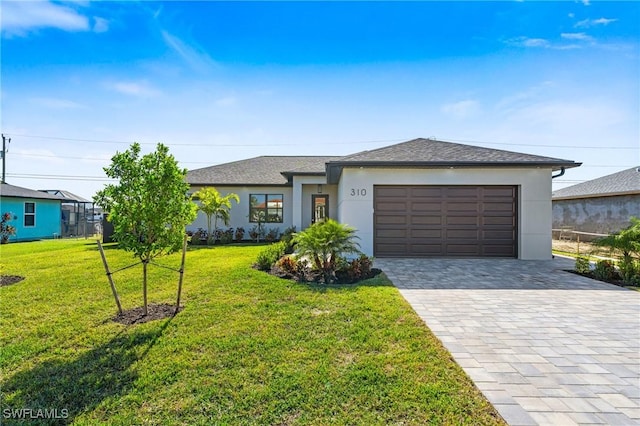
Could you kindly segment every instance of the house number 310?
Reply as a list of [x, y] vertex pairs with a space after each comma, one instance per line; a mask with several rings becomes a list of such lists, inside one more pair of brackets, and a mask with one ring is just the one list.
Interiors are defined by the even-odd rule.
[[351, 193], [349, 194], [353, 197], [358, 196], [362, 197], [366, 196], [366, 194], [367, 192], [365, 188], [351, 188]]

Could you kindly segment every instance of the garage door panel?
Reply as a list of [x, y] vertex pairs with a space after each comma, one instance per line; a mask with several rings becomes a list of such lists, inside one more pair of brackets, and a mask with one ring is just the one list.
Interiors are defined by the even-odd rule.
[[406, 212], [408, 207], [408, 203], [402, 202], [392, 202], [384, 201], [377, 204], [377, 209], [383, 212], [391, 212], [389, 213], [398, 212], [402, 212], [402, 213]]
[[445, 234], [447, 239], [463, 239], [479, 241], [479, 230], [475, 229], [447, 229]]
[[474, 244], [457, 244], [447, 243], [446, 246], [447, 255], [452, 256], [477, 256], [481, 255], [480, 245]]
[[479, 218], [476, 216], [446, 216], [446, 225], [464, 225], [479, 226]]
[[443, 219], [441, 215], [435, 216], [430, 215], [428, 216], [411, 216], [410, 219], [409, 224], [414, 225], [442, 225], [443, 221], [441, 220]]
[[503, 245], [494, 245], [484, 246], [483, 256], [504, 257], [515, 257], [516, 253], [512, 244], [505, 244]]
[[406, 255], [407, 251], [406, 244], [395, 244], [379, 243], [375, 245], [376, 251], [383, 253], [387, 256], [402, 256]]
[[442, 229], [411, 229], [409, 234], [410, 238], [415, 239], [435, 239], [439, 240], [442, 239], [443, 233]]
[[510, 230], [482, 230], [481, 233], [481, 239], [487, 241], [499, 240], [511, 242], [514, 238], [514, 232]]
[[509, 214], [513, 214], [513, 202], [508, 202], [484, 202], [482, 206], [482, 211], [487, 212], [504, 212]]
[[410, 187], [409, 192], [411, 198], [428, 198], [441, 199], [444, 189], [445, 188], [437, 187], [430, 187], [425, 186], [421, 187]]
[[514, 198], [515, 196], [515, 187], [483, 187], [483, 194], [485, 198], [497, 197]]
[[517, 257], [516, 245], [517, 241], [516, 224], [517, 188], [510, 186], [438, 186], [416, 185], [414, 186], [374, 186], [374, 206], [375, 210], [374, 243], [375, 256], [462, 256], [473, 257], [478, 256]]
[[515, 218], [514, 218], [510, 216], [493, 216], [489, 217], [484, 217], [482, 223], [485, 225], [492, 225], [511, 226], [515, 225]]
[[375, 221], [376, 225], [406, 225], [407, 219], [405, 215], [382, 215], [378, 214]]
[[447, 212], [451, 212], [460, 211], [465, 213], [469, 212], [476, 215], [479, 209], [478, 203], [474, 202], [447, 202], [445, 207]]
[[382, 238], [386, 239], [391, 238], [397, 238], [406, 239], [408, 236], [407, 229], [405, 228], [401, 228], [399, 229], [387, 229], [379, 230], [377, 234], [378, 238]]
[[406, 198], [409, 196], [410, 187], [392, 186], [380, 186], [375, 188], [376, 196], [381, 198], [383, 197]]
[[478, 189], [475, 187], [446, 187], [446, 193], [447, 197], [452, 198], [477, 199], [478, 197]]
[[408, 255], [439, 255], [443, 249], [442, 244], [410, 244]]
[[411, 202], [410, 205], [409, 212], [416, 213], [420, 212], [424, 213], [433, 212], [437, 212], [439, 215], [441, 208], [440, 203], [430, 202]]

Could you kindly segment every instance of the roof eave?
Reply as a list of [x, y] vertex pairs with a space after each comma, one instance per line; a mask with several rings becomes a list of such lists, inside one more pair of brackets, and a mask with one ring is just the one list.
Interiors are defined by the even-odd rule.
[[586, 194], [575, 195], [565, 196], [552, 196], [552, 201], [573, 200], [577, 199], [594, 198], [600, 198], [620, 196], [636, 195], [640, 195], [640, 190], [632, 190], [628, 191], [622, 191], [606, 193]]
[[289, 187], [293, 185], [289, 182], [281, 183], [249, 183], [245, 182], [231, 183], [216, 183], [208, 182], [204, 183], [192, 182], [188, 182], [189, 186], [212, 187], [234, 187], [238, 186], [247, 187]]
[[529, 161], [517, 162], [475, 162], [453, 161], [352, 161], [332, 161], [327, 164], [327, 183], [337, 183], [344, 167], [380, 167], [391, 168], [395, 167], [410, 168], [484, 168], [488, 167], [511, 168], [549, 168], [553, 171], [570, 168], [579, 167], [582, 163], [570, 161], [545, 161], [533, 162]]

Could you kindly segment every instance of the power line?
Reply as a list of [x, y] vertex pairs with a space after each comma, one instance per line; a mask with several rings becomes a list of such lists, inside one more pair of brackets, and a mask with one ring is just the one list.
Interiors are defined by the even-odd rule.
[[14, 178], [23, 179], [32, 179], [55, 180], [66, 180], [89, 181], [97, 181], [112, 182], [117, 180], [106, 177], [94, 176], [85, 176], [63, 175], [57, 175], [35, 174], [20, 174], [8, 173], [7, 175]]
[[[12, 154], [18, 156], [31, 157], [48, 158], [65, 159], [69, 159], [89, 161], [110, 161], [112, 158], [90, 158], [86, 157], [66, 156], [54, 155], [40, 154], [22, 153], [16, 152]], [[621, 165], [587, 165], [583, 164], [580, 168], [628, 168], [635, 167], [635, 165], [627, 165], [629, 166]], [[212, 162], [202, 161], [186, 161], [176, 160], [182, 164], [212, 164]]]
[[[112, 158], [91, 158], [85, 157], [67, 156], [53, 155], [41, 154], [21, 153], [17, 152], [12, 154], [14, 155], [28, 157], [54, 158], [59, 159], [71, 159], [89, 161], [110, 161]], [[211, 164], [211, 162], [203, 162], [183, 161], [179, 161], [180, 163], [189, 164]]]
[[[627, 150], [638, 150], [638, 147], [610, 146], [591, 146], [569, 145], [504, 143], [472, 140], [448, 138], [444, 137], [443, 141], [503, 146], [534, 147], [562, 148], [573, 149], [604, 149]], [[216, 147], [242, 147], [285, 146], [298, 146], [302, 142], [286, 143], [252, 144], [226, 143], [221, 144], [209, 143], [177, 143], [164, 143], [165, 145], [172, 146]], [[61, 137], [40, 135], [18, 134], [11, 133], [11, 136], [16, 137], [18, 136], [28, 138], [57, 140], [83, 142], [113, 144], [131, 144], [135, 141], [106, 140]], [[322, 142], [322, 145], [341, 145], [372, 144], [407, 141], [411, 138], [402, 138], [400, 139], [370, 140], [358, 141]], [[157, 145], [157, 143], [149, 142], [137, 142], [141, 145]]]

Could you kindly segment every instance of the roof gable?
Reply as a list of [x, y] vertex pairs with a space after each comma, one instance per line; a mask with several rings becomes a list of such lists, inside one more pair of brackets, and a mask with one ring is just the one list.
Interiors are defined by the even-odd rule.
[[640, 194], [640, 167], [634, 167], [629, 169], [584, 182], [555, 191], [552, 195], [552, 199], [593, 198], [591, 197], [622, 195], [629, 194]]
[[338, 181], [343, 167], [360, 167], [364, 166], [375, 167], [548, 167], [552, 170], [556, 170], [578, 166], [582, 164], [567, 160], [521, 153], [429, 139], [421, 138], [373, 150], [356, 153], [329, 163], [327, 168], [328, 182], [334, 183]]
[[340, 158], [339, 162], [362, 162], [371, 163], [375, 162], [412, 163], [476, 163], [482, 165], [500, 163], [517, 163], [522, 164], [533, 163], [537, 164], [544, 163], [554, 164], [559, 163], [568, 163], [576, 166], [572, 161], [554, 158], [462, 144], [429, 139], [418, 138], [413, 140], [373, 150], [360, 152]]

